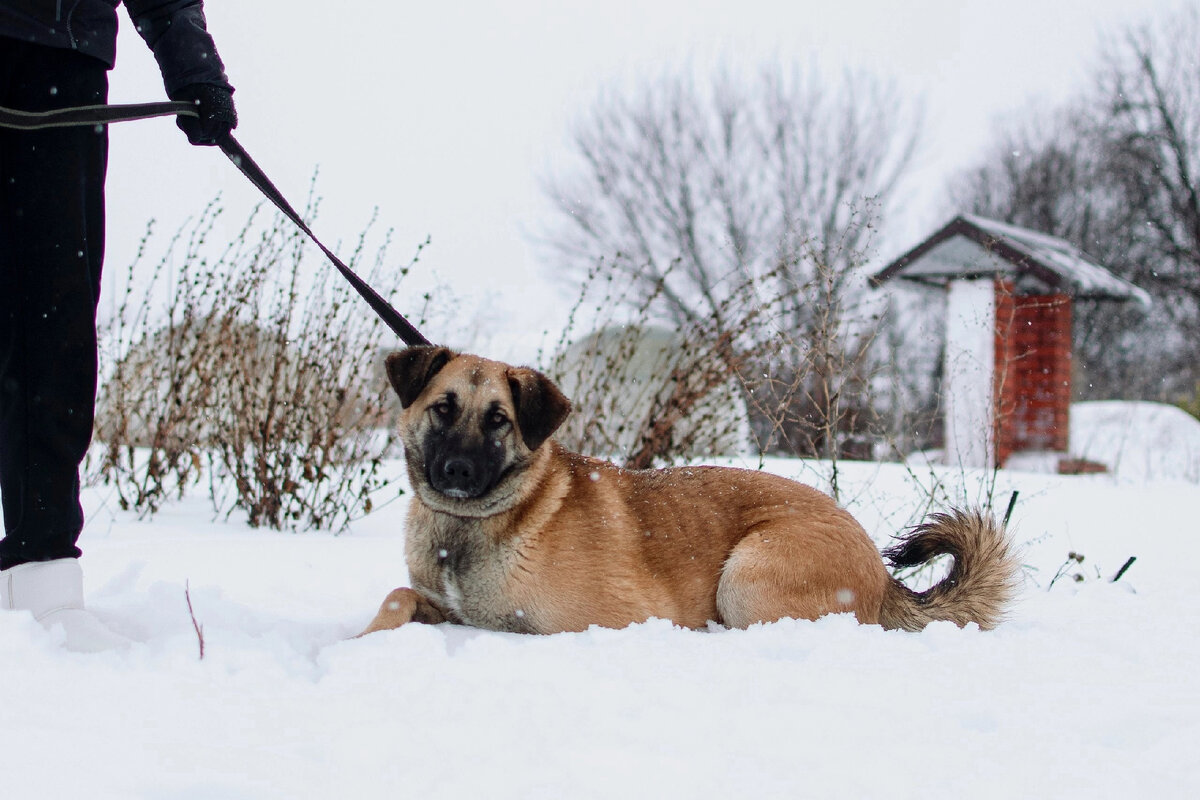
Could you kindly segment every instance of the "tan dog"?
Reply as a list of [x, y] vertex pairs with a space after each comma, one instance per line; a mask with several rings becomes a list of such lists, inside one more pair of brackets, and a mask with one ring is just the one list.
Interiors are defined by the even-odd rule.
[[696, 629], [712, 621], [737, 628], [787, 617], [813, 619], [829, 613], [852, 612], [860, 622], [917, 631], [934, 619], [993, 628], [1014, 591], [1017, 569], [999, 525], [975, 512], [936, 515], [886, 553], [894, 566], [911, 566], [948, 552], [955, 560], [949, 576], [921, 595], [891, 577], [871, 540], [851, 515], [813, 488], [767, 473], [711, 466], [633, 472], [566, 450], [550, 438], [571, 408], [553, 382], [538, 372], [436, 347], [415, 347], [390, 355], [387, 371], [404, 409], [399, 424], [414, 494], [408, 514], [405, 550], [412, 586], [391, 591], [364, 634], [409, 623], [451, 621], [494, 630], [540, 633], [583, 630], [592, 625], [619, 628], [657, 616]]

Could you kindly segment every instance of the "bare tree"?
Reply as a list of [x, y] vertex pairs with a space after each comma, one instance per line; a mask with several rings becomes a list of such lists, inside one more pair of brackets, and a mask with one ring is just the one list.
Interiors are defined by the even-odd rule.
[[[573, 128], [578, 168], [548, 180], [544, 188], [554, 210], [543, 239], [555, 273], [577, 282], [598, 267], [630, 289], [624, 296], [632, 313], [670, 323], [678, 330], [707, 330], [712, 337], [772, 354], [770, 358], [750, 358], [739, 349], [727, 350], [731, 369], [740, 374], [752, 409], [766, 404], [808, 428], [829, 429], [833, 421], [811, 409], [831, 411], [855, 405], [839, 392], [843, 382], [829, 371], [861, 359], [861, 343], [842, 337], [841, 312], [876, 228], [912, 155], [917, 137], [919, 112], [901, 101], [891, 86], [863, 74], [849, 74], [828, 84], [816, 70], [774, 65], [747, 79], [720, 70], [703, 86], [687, 74], [659, 78], [630, 95], [607, 92]], [[765, 339], [745, 345], [739, 319], [725, 318], [733, 295], [751, 285], [771, 308], [771, 324], [757, 326]], [[788, 436], [777, 416], [757, 421], [764, 437], [787, 449], [823, 452], [834, 446], [832, 437]], [[801, 398], [810, 410], [797, 410]]]
[[[1190, 6], [1178, 13], [1125, 33], [1109, 51], [1101, 87], [1110, 117], [1107, 127], [1113, 180], [1119, 185], [1137, 235], [1131, 237], [1138, 264], [1137, 279], [1162, 298], [1179, 298], [1179, 302], [1165, 302], [1165, 309], [1192, 334], [1200, 333], [1200, 158], [1200, 44], [1200, 8]], [[1199, 339], [1192, 335], [1193, 348]]]
[[573, 129], [579, 169], [550, 179], [544, 188], [556, 211], [544, 237], [555, 272], [581, 278], [601, 259], [635, 287], [632, 303], [655, 295], [660, 313], [679, 324], [716, 313], [731, 288], [747, 277], [778, 275], [763, 291], [795, 297], [788, 312], [797, 331], [812, 318], [810, 298], [795, 291], [813, 280], [816, 262], [829, 266], [838, 277], [831, 289], [838, 292], [849, 277], [849, 254], [860, 252], [872, 232], [862, 212], [867, 204], [882, 214], [913, 152], [919, 115], [902, 104], [892, 87], [862, 74], [847, 74], [836, 84], [826, 84], [817, 71], [775, 66], [762, 69], [753, 80], [740, 80], [724, 69], [702, 88], [689, 76], [663, 77], [630, 96], [606, 93]]
[[1136, 307], [1087, 302], [1078, 304], [1076, 318], [1076, 358], [1083, 371], [1076, 385], [1083, 397], [1140, 397], [1170, 399], [1193, 390], [1200, 373], [1197, 344], [1200, 340], [1200, 207], [1196, 183], [1200, 166], [1200, 65], [1194, 57], [1200, 49], [1200, 12], [1193, 7], [1152, 24], [1130, 29], [1114, 37], [1105, 48], [1094, 87], [1061, 110], [1033, 115], [999, 137], [981, 166], [958, 178], [951, 192], [957, 207], [1063, 237], [1121, 275], [1151, 292], [1155, 305], [1148, 315]]

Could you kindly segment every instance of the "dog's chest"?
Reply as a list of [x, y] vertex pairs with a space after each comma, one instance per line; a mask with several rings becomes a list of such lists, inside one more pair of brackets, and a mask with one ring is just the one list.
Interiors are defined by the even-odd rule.
[[408, 553], [409, 569], [415, 588], [430, 596], [466, 624], [488, 629], [518, 632], [533, 632], [528, 613], [512, 598], [513, 572], [520, 558], [517, 545], [513, 543], [496, 544], [483, 540], [469, 523], [443, 523], [430, 527], [409, 541]]

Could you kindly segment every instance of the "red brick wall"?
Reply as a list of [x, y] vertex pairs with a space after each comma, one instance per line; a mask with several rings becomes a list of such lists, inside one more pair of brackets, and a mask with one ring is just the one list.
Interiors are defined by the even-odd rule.
[[1025, 450], [1066, 451], [1068, 446], [1071, 362], [1072, 305], [1068, 295], [1015, 295], [1010, 282], [996, 281], [996, 386], [995, 444], [997, 464], [1003, 465], [1012, 453]]

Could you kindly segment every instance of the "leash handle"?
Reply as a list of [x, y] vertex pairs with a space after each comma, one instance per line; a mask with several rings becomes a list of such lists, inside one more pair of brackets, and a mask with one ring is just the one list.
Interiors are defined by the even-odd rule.
[[218, 146], [238, 169], [283, 213], [316, 244], [328, 259], [342, 274], [382, 320], [409, 346], [426, 345], [431, 344], [410, 322], [323, 244], [240, 144], [229, 133], [218, 139]]
[[164, 101], [160, 102], [122, 105], [96, 105], [72, 107], [39, 112], [32, 112], [0, 107], [0, 127], [22, 130], [35, 130], [51, 128], [79, 126], [93, 124], [97, 125], [167, 116], [181, 115], [199, 117], [194, 104], [186, 101]]

